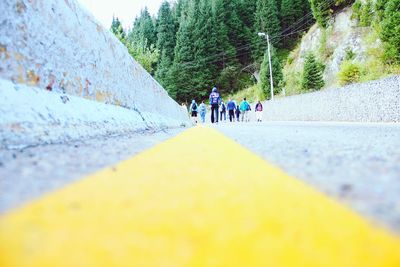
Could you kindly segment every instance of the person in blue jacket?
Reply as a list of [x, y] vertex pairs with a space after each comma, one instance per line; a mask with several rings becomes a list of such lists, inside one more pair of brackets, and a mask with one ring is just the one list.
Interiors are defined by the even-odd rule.
[[226, 120], [226, 106], [224, 102], [222, 101], [224, 100], [221, 100], [220, 109], [221, 107], [220, 116], [220, 121], [224, 120], [225, 122]]
[[227, 108], [230, 122], [235, 121], [235, 112], [236, 106], [235, 102], [231, 99], [230, 99], [227, 105]]
[[206, 105], [205, 106], [204, 102], [203, 100], [199, 107], [200, 115], [202, 123], [205, 123], [205, 118], [207, 110]]
[[209, 99], [211, 107], [211, 123], [215, 123], [214, 122], [218, 123], [219, 111], [219, 105], [221, 101], [221, 97], [216, 87], [214, 87], [209, 97]]

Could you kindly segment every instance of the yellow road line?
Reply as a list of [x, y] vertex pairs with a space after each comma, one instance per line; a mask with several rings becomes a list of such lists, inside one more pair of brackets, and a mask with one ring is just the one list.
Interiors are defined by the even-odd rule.
[[102, 171], [8, 214], [0, 219], [0, 267], [59, 266], [72, 267], [87, 266], [192, 266], [289, 267], [304, 266], [343, 267], [400, 266], [400, 239], [368, 223], [350, 210], [281, 171], [212, 129], [197, 127], [188, 131], [112, 168]]

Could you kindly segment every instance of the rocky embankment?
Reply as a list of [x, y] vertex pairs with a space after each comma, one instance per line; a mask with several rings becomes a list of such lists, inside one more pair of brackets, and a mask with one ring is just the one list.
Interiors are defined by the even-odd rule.
[[264, 116], [265, 120], [274, 121], [345, 121], [352, 122], [400, 122], [400, 76], [394, 76], [385, 79], [363, 83], [354, 84], [340, 88], [333, 88], [311, 93], [287, 97], [266, 102], [265, 105]]

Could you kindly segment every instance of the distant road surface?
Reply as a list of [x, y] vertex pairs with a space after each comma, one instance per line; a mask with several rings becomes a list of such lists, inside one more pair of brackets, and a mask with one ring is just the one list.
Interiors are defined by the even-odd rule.
[[[223, 133], [270, 162], [275, 164], [294, 176], [299, 178], [320, 190], [343, 201], [359, 212], [376, 221], [384, 224], [399, 232], [400, 228], [400, 124], [390, 124], [333, 123], [304, 122], [269, 122], [260, 124], [254, 123], [220, 123], [216, 128]], [[252, 175], [251, 170], [248, 175]]]

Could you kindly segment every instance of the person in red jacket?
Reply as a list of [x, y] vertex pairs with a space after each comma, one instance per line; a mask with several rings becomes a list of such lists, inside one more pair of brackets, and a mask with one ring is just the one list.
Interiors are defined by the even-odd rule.
[[259, 100], [258, 103], [256, 105], [255, 109], [257, 122], [262, 122], [263, 112], [263, 106]]

